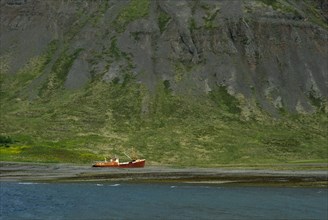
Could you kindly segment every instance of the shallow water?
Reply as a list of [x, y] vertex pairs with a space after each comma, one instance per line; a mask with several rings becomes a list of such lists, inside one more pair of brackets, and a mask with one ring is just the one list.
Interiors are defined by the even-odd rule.
[[6, 182], [1, 182], [0, 198], [1, 202], [1, 219], [5, 220], [10, 219], [133, 219], [137, 218], [146, 219], [262, 219], [327, 219], [328, 195], [328, 190], [320, 188], [291, 188], [257, 187], [228, 187], [200, 185], [189, 185], [183, 184], [173, 185], [163, 184], [91, 183], [49, 184]]

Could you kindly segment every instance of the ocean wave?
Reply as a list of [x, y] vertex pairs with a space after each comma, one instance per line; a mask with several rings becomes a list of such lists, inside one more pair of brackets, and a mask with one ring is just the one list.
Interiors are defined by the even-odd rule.
[[20, 182], [17, 184], [24, 185], [36, 185], [41, 183], [27, 182]]

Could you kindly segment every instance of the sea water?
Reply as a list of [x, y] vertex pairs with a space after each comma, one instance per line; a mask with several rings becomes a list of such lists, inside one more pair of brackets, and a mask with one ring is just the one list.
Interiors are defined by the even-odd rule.
[[0, 182], [1, 215], [0, 219], [4, 220], [11, 219], [65, 219], [72, 220], [77, 219], [81, 220], [88, 219], [92, 220], [103, 219], [176, 219], [180, 220], [187, 219], [258, 219], [262, 220], [269, 219], [328, 219], [328, 190], [324, 188], [289, 188], [267, 187], [230, 187], [217, 185], [177, 184], [138, 184], [116, 183], [53, 183], [49, 184], [35, 183]]

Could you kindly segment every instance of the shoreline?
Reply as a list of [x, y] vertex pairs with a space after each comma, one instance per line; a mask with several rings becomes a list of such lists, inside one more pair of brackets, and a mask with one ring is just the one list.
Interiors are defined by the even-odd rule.
[[227, 168], [176, 168], [156, 166], [147, 166], [144, 168], [96, 168], [89, 165], [64, 164], [58, 163], [51, 164], [41, 163], [11, 162], [0, 162], [0, 181], [39, 182], [73, 183], [80, 182], [107, 182], [111, 183], [116, 182], [139, 183], [175, 183], [198, 184], [215, 184], [235, 186], [266, 186], [289, 187], [328, 187], [328, 169], [324, 170], [292, 170], [284, 169], [280, 170], [264, 169], [259, 167], [255, 168], [235, 168], [231, 167]]

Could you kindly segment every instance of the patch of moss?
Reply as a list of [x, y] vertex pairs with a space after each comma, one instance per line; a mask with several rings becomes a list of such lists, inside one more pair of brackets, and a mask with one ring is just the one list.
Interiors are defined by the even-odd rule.
[[305, 3], [306, 6], [305, 9], [306, 14], [309, 15], [309, 19], [314, 23], [318, 25], [327, 30], [328, 28], [327, 20], [326, 19], [314, 5], [314, 3], [312, 1], [306, 0]]
[[174, 78], [176, 82], [180, 82], [183, 78], [185, 74], [191, 72], [193, 68], [197, 67], [192, 63], [182, 62], [178, 61], [174, 63], [175, 67], [175, 76]]
[[39, 92], [40, 95], [49, 95], [49, 91], [50, 92], [62, 86], [62, 84], [66, 79], [69, 72], [74, 62], [79, 55], [84, 49], [83, 48], [79, 48], [74, 51], [74, 52], [70, 53], [67, 49], [62, 52], [59, 56], [59, 57], [53, 65], [51, 70], [52, 74], [49, 79], [47, 83], [43, 85]]
[[211, 13], [209, 12], [207, 12], [207, 16], [205, 18], [204, 16], [205, 24], [205, 28], [208, 29], [212, 29], [217, 26], [213, 23], [213, 22], [219, 11], [219, 9], [216, 9], [215, 11]]
[[1, 154], [0, 159], [3, 161], [7, 161], [18, 160], [21, 162], [56, 162], [77, 163], [91, 163], [96, 160], [98, 160], [101, 158], [93, 153], [85, 151], [78, 151], [70, 149], [66, 149], [65, 146], [58, 146], [36, 145], [34, 146], [15, 146], [4, 149], [5, 148], [1, 148]]
[[273, 9], [284, 13], [291, 14], [296, 18], [302, 18], [301, 14], [292, 6], [287, 2], [283, 3], [279, 0], [258, 0], [258, 1], [262, 2], [267, 5], [271, 6]]
[[[66, 29], [64, 37], [65, 37], [65, 42], [67, 43], [71, 41], [82, 29], [82, 28], [86, 26], [91, 19], [92, 22], [92, 14], [89, 12], [87, 7], [81, 7], [81, 5], [80, 4], [75, 15], [74, 16], [74, 21], [69, 28]], [[97, 18], [99, 15], [97, 10], [97, 12]]]
[[47, 57], [46, 52], [45, 54], [31, 58], [16, 74], [8, 74], [2, 75], [1, 73], [1, 96], [2, 100], [5, 100], [6, 98], [13, 99], [19, 98], [20, 99], [24, 98], [25, 93], [21, 93], [30, 84], [32, 80], [40, 76], [42, 73], [46, 65], [49, 61], [49, 57]]
[[3, 75], [7, 74], [9, 69], [9, 66], [10, 54], [8, 54], [0, 56], [0, 82], [4, 81], [3, 80]]
[[197, 27], [196, 22], [194, 18], [191, 18], [189, 22], [189, 28], [191, 32], [192, 32], [197, 29]]
[[142, 36], [143, 33], [138, 31], [139, 32], [132, 32], [131, 34], [136, 41], [138, 41], [142, 38], [139, 37]]
[[73, 63], [78, 56], [81, 51], [83, 51], [83, 49], [81, 48], [76, 50], [72, 53], [70, 53], [66, 50], [63, 52], [54, 64], [52, 68], [53, 72], [57, 75], [60, 80], [63, 81], [65, 80], [70, 69], [73, 64]]
[[167, 93], [168, 93], [172, 91], [171, 88], [170, 81], [168, 80], [164, 80], [163, 83], [164, 87], [164, 91]]
[[201, 8], [207, 11], [211, 9], [210, 5], [204, 3], [200, 5]]
[[280, 3], [279, 2], [278, 0], [258, 0], [260, 1], [267, 5], [269, 5], [273, 7], [273, 8], [277, 8], [279, 6], [276, 6]]
[[100, 5], [98, 9], [95, 13], [93, 13], [91, 20], [92, 23], [95, 27], [103, 16], [104, 18], [104, 16], [106, 12], [109, 7], [109, 1], [105, 0], [107, 1], [102, 1], [101, 0]]
[[166, 13], [162, 11], [160, 11], [158, 18], [158, 22], [160, 30], [160, 31], [162, 34], [165, 30], [168, 23], [171, 19], [171, 17]]
[[117, 40], [114, 36], [111, 40], [110, 49], [109, 47], [110, 55], [113, 57], [117, 60], [118, 59], [121, 57], [121, 52], [118, 47], [117, 44]]
[[262, 140], [264, 144], [268, 146], [268, 150], [271, 151], [276, 151], [281, 153], [288, 152], [293, 152], [299, 150], [300, 144], [301, 144], [299, 140], [294, 137], [282, 137], [278, 138], [272, 137], [270, 137], [263, 140]]
[[45, 61], [44, 65], [47, 65], [51, 60], [52, 59], [55, 52], [58, 48], [59, 46], [59, 42], [58, 40], [54, 40], [50, 42], [47, 47], [45, 51]]
[[9, 146], [7, 147], [0, 147], [0, 160], [3, 161], [15, 161], [15, 160], [19, 161], [19, 154], [26, 148], [28, 147], [24, 146]]
[[325, 111], [324, 101], [321, 97], [317, 96], [313, 90], [312, 90], [308, 93], [308, 97], [312, 105], [316, 107], [317, 111], [320, 112], [324, 113]]
[[17, 77], [16, 78], [17, 81], [18, 78], [19, 82], [15, 81], [21, 86], [24, 85], [24, 86], [37, 76], [39, 76], [42, 72], [45, 65], [48, 61], [48, 59], [44, 56], [37, 56], [39, 57], [34, 57], [28, 61], [26, 65], [20, 70], [19, 70], [17, 74], [19, 76]]
[[241, 110], [239, 106], [239, 101], [233, 96], [228, 93], [226, 86], [220, 85], [217, 89], [210, 91], [209, 95], [212, 101], [216, 103], [217, 105], [218, 106], [229, 111], [230, 113], [239, 114], [241, 113]]
[[[109, 59], [109, 63], [113, 61], [113, 60], [117, 61], [121, 59], [125, 59], [126, 62], [127, 60], [127, 66], [124, 70], [124, 71], [128, 71], [135, 67], [134, 66], [132, 62], [132, 55], [124, 52], [119, 49], [117, 42], [117, 38], [112, 36], [109, 47], [107, 48], [104, 46], [102, 50], [102, 54], [101, 58], [104, 59], [109, 57], [113, 59]], [[132, 33], [132, 37], [133, 36], [137, 38], [139, 33]]]
[[8, 147], [15, 142], [13, 140], [10, 136], [0, 135], [0, 136], [0, 147]]
[[150, 0], [131, 0], [129, 4], [121, 10], [119, 14], [114, 22], [114, 24], [116, 31], [120, 33], [123, 32], [128, 24], [129, 23], [137, 19], [139, 19], [148, 16], [149, 12], [150, 2]]

